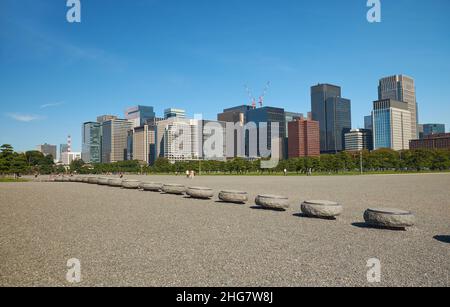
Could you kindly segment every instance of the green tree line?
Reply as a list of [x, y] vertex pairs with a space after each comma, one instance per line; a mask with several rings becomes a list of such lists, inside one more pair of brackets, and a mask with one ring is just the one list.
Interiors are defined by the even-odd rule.
[[261, 160], [252, 161], [240, 158], [233, 159], [226, 161], [216, 161], [210, 160], [177, 162], [173, 164], [164, 158], [157, 159], [153, 165], [149, 166], [137, 161], [124, 161], [107, 164], [86, 164], [81, 160], [74, 160], [67, 171], [63, 166], [56, 166], [53, 161], [53, 157], [44, 155], [37, 151], [30, 151], [23, 153], [16, 153], [11, 145], [5, 144], [0, 147], [0, 175], [42, 174], [63, 173], [68, 172], [82, 174], [129, 173], [144, 173], [148, 174], [173, 173], [183, 174], [188, 170], [192, 170], [197, 173], [208, 174], [263, 174], [282, 173], [285, 169], [290, 173], [295, 173], [299, 174], [306, 173], [310, 170], [314, 173], [334, 173], [357, 172], [361, 169], [361, 161], [364, 172], [407, 171], [450, 171], [450, 150], [429, 150], [423, 149], [402, 151], [398, 152], [388, 149], [381, 149], [370, 152], [366, 151], [354, 153], [344, 152], [313, 157], [297, 158], [280, 161], [275, 169], [261, 169]]
[[275, 169], [261, 169], [261, 160], [250, 161], [240, 158], [224, 161], [214, 161], [210, 160], [177, 162], [173, 164], [164, 158], [159, 158], [151, 167], [136, 161], [128, 161], [106, 164], [85, 165], [83, 161], [74, 161], [70, 167], [71, 172], [100, 174], [105, 173], [145, 173], [149, 174], [168, 173], [184, 174], [187, 170], [192, 170], [197, 173], [208, 174], [249, 174], [253, 173], [262, 174], [282, 173], [285, 169], [290, 173], [295, 173], [299, 174], [306, 173], [310, 170], [314, 173], [335, 173], [356, 172], [360, 171], [361, 161], [364, 172], [409, 171], [419, 172], [424, 171], [445, 171], [450, 170], [450, 150], [408, 150], [399, 152], [388, 149], [381, 149], [370, 152], [366, 151], [359, 153], [341, 152], [337, 154], [329, 154], [316, 157], [297, 158], [280, 161]]
[[37, 173], [44, 174], [49, 174], [57, 172], [63, 172], [66, 170], [62, 167], [56, 167], [53, 160], [54, 158], [50, 155], [45, 157], [40, 151], [28, 151], [24, 153], [19, 153], [15, 152], [12, 146], [8, 144], [0, 145], [0, 175], [14, 175], [33, 174]]

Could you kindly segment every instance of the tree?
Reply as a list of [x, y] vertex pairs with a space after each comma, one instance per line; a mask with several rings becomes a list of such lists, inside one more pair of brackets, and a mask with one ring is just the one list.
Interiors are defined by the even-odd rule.
[[165, 158], [158, 158], [155, 162], [154, 167], [155, 171], [161, 173], [168, 173], [172, 171], [172, 167], [173, 167], [169, 160]]
[[8, 174], [10, 170], [10, 161], [9, 161], [4, 158], [0, 158], [0, 174]]
[[431, 166], [433, 170], [445, 170], [450, 169], [450, 151], [441, 150], [437, 150], [433, 152], [432, 162], [432, 166]]
[[28, 169], [28, 166], [27, 161], [25, 155], [21, 154], [16, 154], [12, 160], [11, 166], [10, 168], [10, 172], [18, 175], [26, 173]]
[[27, 162], [29, 166], [36, 166], [41, 165], [44, 161], [45, 156], [40, 152], [38, 151], [27, 151], [25, 154]]
[[70, 164], [70, 172], [73, 173], [82, 173], [82, 170], [85, 164], [85, 162], [84, 161], [80, 159], [75, 159], [77, 160], [73, 160]]
[[0, 148], [1, 154], [0, 152], [0, 157], [5, 158], [12, 158], [14, 151], [12, 146], [8, 144], [3, 144]]

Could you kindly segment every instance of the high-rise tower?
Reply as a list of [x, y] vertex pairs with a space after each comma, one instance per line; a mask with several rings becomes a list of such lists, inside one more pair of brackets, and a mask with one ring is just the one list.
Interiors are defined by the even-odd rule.
[[414, 139], [418, 138], [418, 117], [415, 86], [414, 80], [410, 77], [402, 75], [395, 75], [383, 78], [379, 81], [378, 92], [378, 100], [390, 99], [403, 102], [407, 104], [408, 110], [411, 114], [411, 134], [410, 139]]

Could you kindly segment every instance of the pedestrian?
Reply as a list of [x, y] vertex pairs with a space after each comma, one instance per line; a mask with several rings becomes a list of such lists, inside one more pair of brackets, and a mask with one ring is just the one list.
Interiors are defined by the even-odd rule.
[[285, 167], [284, 172], [284, 176], [287, 176], [287, 169]]
[[189, 170], [186, 170], [186, 178], [188, 178], [189, 180], [190, 174]]

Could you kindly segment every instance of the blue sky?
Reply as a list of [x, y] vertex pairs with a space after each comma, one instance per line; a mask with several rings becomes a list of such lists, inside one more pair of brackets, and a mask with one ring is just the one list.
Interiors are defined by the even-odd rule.
[[189, 114], [202, 113], [213, 120], [222, 109], [249, 102], [244, 85], [248, 84], [258, 96], [268, 80], [272, 82], [266, 98], [266, 105], [282, 107], [289, 111], [306, 112], [310, 110], [310, 86], [319, 83], [332, 83], [342, 86], [343, 96], [352, 100], [353, 127], [363, 126], [363, 116], [370, 113], [372, 103], [377, 97], [377, 82], [380, 77], [396, 74], [410, 75], [415, 78], [421, 123], [434, 122], [450, 124], [450, 58], [449, 20], [450, 0], [382, 0], [382, 23], [372, 25], [366, 21], [366, 0], [317, 0], [313, 1], [291, 0], [82, 0], [82, 23], [70, 25], [66, 20], [66, 0], [0, 0], [0, 143], [10, 143], [18, 150], [28, 150], [43, 142], [55, 144], [65, 143], [67, 134], [72, 134], [75, 151], [81, 148], [81, 124], [103, 114], [122, 115], [126, 107], [139, 104], [154, 106], [160, 116], [166, 107], [185, 108]]

